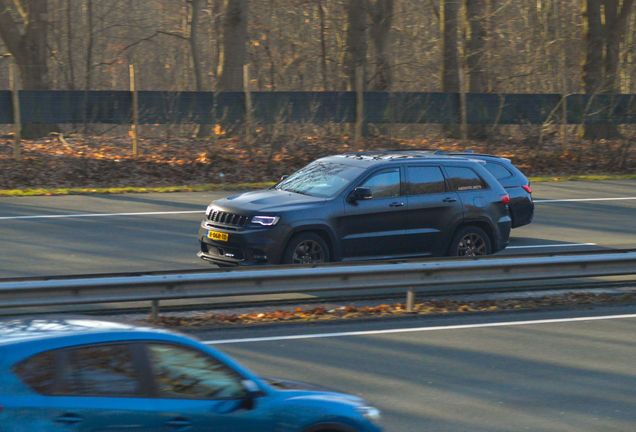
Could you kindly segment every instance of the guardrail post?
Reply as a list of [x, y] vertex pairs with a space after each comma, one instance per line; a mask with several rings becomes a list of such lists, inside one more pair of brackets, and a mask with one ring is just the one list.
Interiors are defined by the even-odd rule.
[[19, 161], [21, 157], [21, 117], [18, 84], [17, 85], [18, 77], [17, 68], [15, 64], [10, 64], [10, 84], [12, 97], [13, 107], [14, 136], [14, 160]]
[[415, 293], [415, 289], [414, 287], [410, 287], [407, 292], [406, 312], [414, 312]]
[[138, 95], [138, 90], [136, 84], [134, 65], [129, 65], [130, 81], [130, 89], [132, 93], [132, 102], [133, 116], [131, 128], [133, 144], [132, 151], [134, 159], [138, 157], [138, 132], [139, 118]]
[[354, 131], [354, 148], [358, 149], [358, 145], [361, 138], [362, 133], [363, 117], [363, 93], [364, 87], [363, 83], [364, 75], [364, 71], [362, 67], [358, 66], [355, 70], [355, 81], [356, 103], [356, 117]]
[[156, 300], [152, 300], [151, 311], [151, 320], [154, 324], [158, 321], [159, 309], [159, 300], [154, 299]]

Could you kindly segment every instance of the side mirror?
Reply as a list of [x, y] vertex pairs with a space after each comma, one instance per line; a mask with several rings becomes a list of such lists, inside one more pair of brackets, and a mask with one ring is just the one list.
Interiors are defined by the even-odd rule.
[[368, 200], [373, 198], [373, 194], [371, 189], [370, 188], [362, 187], [356, 187], [351, 198], [355, 201], [362, 200]]
[[281, 176], [280, 182], [281, 181], [282, 181], [289, 177], [289, 175], [285, 175]]
[[241, 408], [247, 410], [252, 410], [255, 406], [255, 399], [261, 394], [261, 390], [256, 383], [251, 380], [243, 380], [242, 383], [246, 391], [245, 396], [241, 404]]

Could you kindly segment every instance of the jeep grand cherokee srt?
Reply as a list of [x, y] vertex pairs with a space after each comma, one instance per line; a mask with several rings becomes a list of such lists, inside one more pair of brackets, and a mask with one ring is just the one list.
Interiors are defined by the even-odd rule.
[[221, 266], [269, 264], [305, 264], [338, 261], [435, 256], [474, 256], [495, 253], [507, 247], [510, 232], [509, 195], [486, 168], [483, 160], [471, 159], [470, 155], [452, 156], [421, 152], [357, 152], [326, 157], [314, 161], [269, 189], [244, 193], [215, 201], [208, 208], [199, 230], [200, 258]]

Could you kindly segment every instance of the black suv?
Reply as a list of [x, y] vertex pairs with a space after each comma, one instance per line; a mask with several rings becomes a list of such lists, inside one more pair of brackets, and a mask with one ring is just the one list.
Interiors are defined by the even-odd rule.
[[509, 211], [509, 195], [485, 167], [484, 160], [471, 159], [469, 155], [453, 156], [423, 152], [358, 152], [320, 158], [289, 176], [270, 189], [244, 193], [215, 201], [208, 207], [199, 231], [200, 248], [199, 257], [220, 266], [265, 264], [301, 264], [351, 260], [400, 258], [424, 256], [471, 256], [495, 253], [507, 247], [511, 226]]

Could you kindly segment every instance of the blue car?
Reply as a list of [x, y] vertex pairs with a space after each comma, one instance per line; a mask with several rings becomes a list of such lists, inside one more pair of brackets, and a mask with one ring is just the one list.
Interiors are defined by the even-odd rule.
[[379, 432], [379, 412], [359, 398], [304, 383], [260, 377], [217, 350], [179, 333], [153, 327], [85, 317], [58, 317], [16, 318], [0, 320], [0, 432], [80, 431], [137, 432], [179, 432], [183, 431], [246, 432]]

